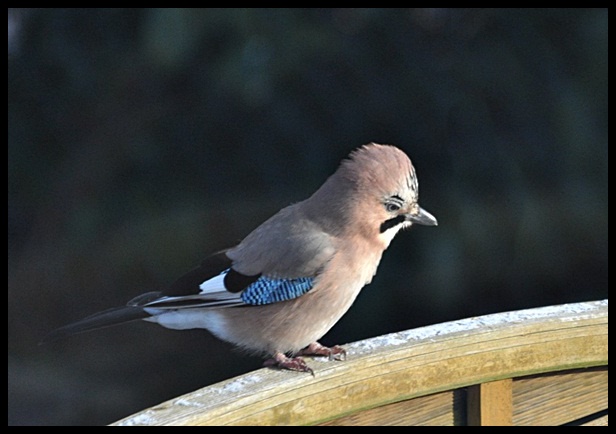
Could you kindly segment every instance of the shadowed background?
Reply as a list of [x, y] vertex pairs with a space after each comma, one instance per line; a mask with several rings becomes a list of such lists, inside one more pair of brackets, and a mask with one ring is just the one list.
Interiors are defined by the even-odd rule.
[[371, 141], [398, 145], [410, 155], [419, 174], [420, 204], [438, 218], [438, 228], [416, 227], [399, 234], [385, 254], [378, 273], [347, 314], [321, 342], [331, 345], [464, 317], [537, 306], [606, 298], [608, 273], [608, 136], [608, 11], [599, 9], [533, 10], [367, 9], [163, 10], [8, 9], [8, 424], [105, 424], [175, 396], [260, 367], [261, 358], [242, 355], [203, 331], [170, 331], [151, 324], [135, 323], [85, 334], [40, 347], [36, 343], [52, 329], [126, 301], [142, 292], [162, 289], [210, 253], [233, 244], [282, 207], [310, 196], [352, 148]]

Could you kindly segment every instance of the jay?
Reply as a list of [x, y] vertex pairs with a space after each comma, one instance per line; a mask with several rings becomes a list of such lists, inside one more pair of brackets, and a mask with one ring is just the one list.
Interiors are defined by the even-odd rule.
[[310, 198], [286, 207], [260, 225], [237, 245], [209, 256], [196, 268], [181, 277], [163, 292], [148, 292], [129, 301], [126, 306], [110, 309], [57, 329], [46, 337], [47, 341], [73, 334], [139, 319], [155, 323], [170, 329], [206, 329], [219, 338], [247, 350], [271, 356], [264, 365], [313, 373], [301, 356], [322, 355], [338, 360], [346, 358], [345, 350], [339, 346], [328, 348], [317, 343], [348, 310], [364, 286], [372, 281], [383, 253], [399, 230], [415, 224], [437, 226], [437, 219], [418, 205], [418, 184], [414, 167], [405, 153], [397, 147], [370, 143], [355, 150]]

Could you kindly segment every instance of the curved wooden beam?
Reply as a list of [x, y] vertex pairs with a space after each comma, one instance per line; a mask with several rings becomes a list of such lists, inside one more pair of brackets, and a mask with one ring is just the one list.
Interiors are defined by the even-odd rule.
[[268, 369], [261, 369], [195, 391], [132, 415], [115, 423], [120, 425], [293, 425], [321, 423], [365, 410], [439, 392], [526, 375], [608, 365], [608, 300], [602, 300], [501, 313], [449, 322], [377, 337], [346, 345], [347, 360], [343, 362], [329, 361], [323, 358], [309, 361], [315, 372], [315, 377], [301, 373]]

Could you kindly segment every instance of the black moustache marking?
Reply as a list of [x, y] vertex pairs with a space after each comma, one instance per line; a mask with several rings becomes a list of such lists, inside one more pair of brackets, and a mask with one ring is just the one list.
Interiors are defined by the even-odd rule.
[[380, 226], [380, 233], [383, 233], [389, 229], [390, 229], [404, 222], [405, 220], [405, 216], [403, 215], [399, 215], [395, 217], [387, 220], [383, 222]]

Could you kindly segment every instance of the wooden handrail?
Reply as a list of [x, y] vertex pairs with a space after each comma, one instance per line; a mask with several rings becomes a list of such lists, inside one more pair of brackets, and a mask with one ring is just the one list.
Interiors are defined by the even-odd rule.
[[[315, 377], [295, 372], [261, 369], [195, 391], [150, 408], [118, 421], [114, 425], [294, 425], [341, 421], [362, 424], [371, 422], [351, 415], [440, 392], [459, 390], [468, 386], [489, 384], [482, 389], [468, 391], [469, 403], [467, 422], [504, 424], [510, 421], [510, 409], [490, 412], [490, 392], [506, 403], [512, 387], [499, 381], [536, 374], [608, 365], [608, 300], [602, 300], [531, 309], [470, 318], [381, 336], [346, 345], [347, 361], [339, 362], [319, 358], [307, 361], [315, 372]], [[607, 383], [599, 396], [607, 398]], [[603, 409], [587, 410], [589, 414]], [[488, 387], [493, 382], [496, 387]]]

